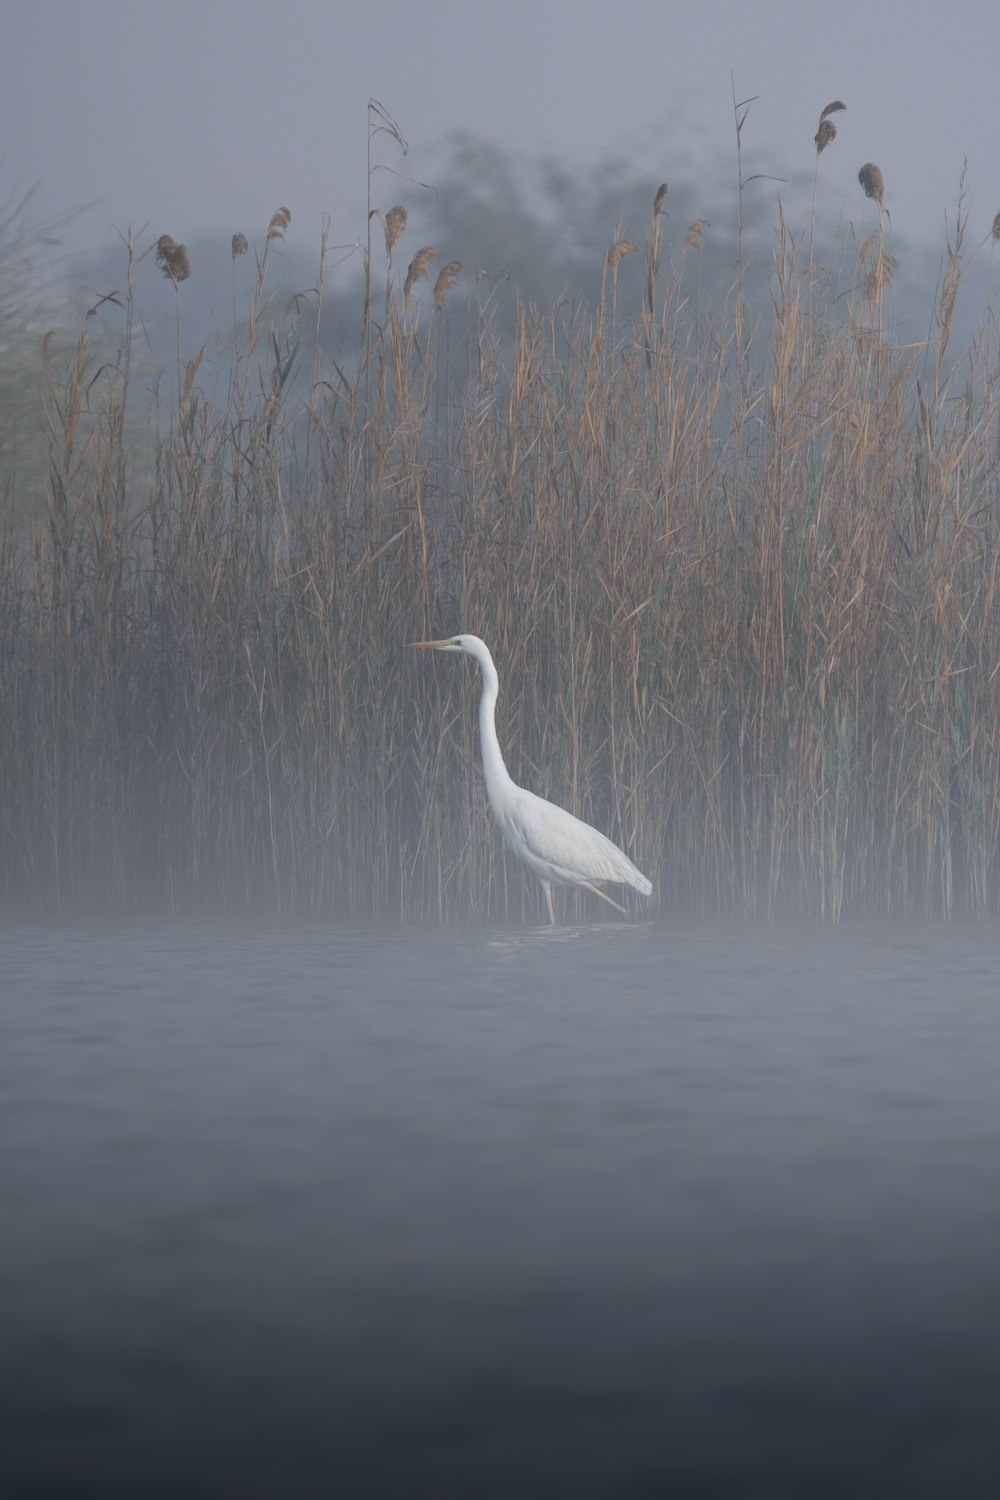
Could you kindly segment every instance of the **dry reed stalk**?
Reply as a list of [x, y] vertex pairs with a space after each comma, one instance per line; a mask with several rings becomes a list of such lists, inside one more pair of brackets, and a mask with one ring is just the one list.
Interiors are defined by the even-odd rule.
[[[867, 162], [859, 169], [858, 180], [867, 198], [875, 200], [878, 204], [879, 216], [877, 236], [877, 250], [864, 274], [863, 288], [865, 297], [869, 305], [870, 325], [875, 337], [875, 344], [869, 354], [879, 353], [882, 339], [882, 291], [890, 284], [895, 262], [892, 257], [886, 255], [884, 247], [884, 179], [880, 169], [875, 163]], [[864, 246], [859, 256], [859, 265], [863, 261], [865, 250]]]
[[244, 348], [240, 348], [236, 298], [235, 257], [233, 263], [234, 363], [235, 367], [236, 413], [237, 420], [242, 423], [246, 415], [254, 386], [261, 390], [267, 383], [259, 367], [261, 329], [270, 311], [270, 300], [266, 290], [273, 245], [283, 242], [291, 221], [291, 211], [286, 207], [279, 207], [272, 215], [267, 226], [263, 252], [257, 256], [256, 276], [250, 299], [247, 320], [247, 334]]
[[236, 261], [246, 253], [249, 247], [246, 235], [241, 232], [236, 232], [232, 235], [231, 247], [232, 284], [231, 288], [232, 304], [234, 372], [233, 377], [235, 389], [240, 389], [240, 359]]
[[175, 360], [178, 400], [178, 410], [182, 404], [181, 339], [180, 283], [190, 276], [190, 264], [186, 246], [177, 243], [167, 234], [162, 234], [156, 242], [156, 262], [165, 277], [172, 282], [175, 292], [175, 320], [176, 342]]
[[[992, 372], [994, 368], [992, 352], [992, 337], [995, 325], [995, 317], [993, 309], [994, 278], [994, 261], [995, 247], [1000, 241], [1000, 210], [993, 219], [988, 279], [988, 294], [989, 320], [986, 343], [986, 363], [988, 371]], [[991, 374], [987, 386], [987, 401], [992, 406], [993, 381]]]
[[879, 233], [876, 231], [863, 241], [859, 251], [858, 262], [862, 272], [864, 296], [870, 301], [874, 302], [885, 288], [889, 287], [897, 265], [896, 258], [884, 250]]
[[943, 279], [938, 308], [938, 319], [945, 342], [950, 331], [956, 301], [961, 279], [961, 265], [953, 259], [948, 265]]
[[[611, 278], [612, 294], [612, 307], [609, 349], [610, 358], [614, 359], [617, 340], [617, 284], [619, 267], [626, 255], [638, 252], [639, 247], [635, 241], [622, 237], [620, 222], [616, 227], [615, 237], [606, 254], [603, 271], [601, 301], [603, 310], [605, 288], [604, 284], [609, 274]], [[649, 277], [647, 271], [647, 289], [649, 284]]]
[[[836, 127], [829, 116], [847, 109], [842, 100], [835, 100], [825, 106], [820, 114], [817, 131], [814, 138], [816, 153], [811, 216], [809, 234], [809, 265], [813, 264], [813, 252], [818, 191], [819, 157], [826, 148], [836, 138], [837, 132]], [[809, 304], [810, 321], [813, 316], [814, 305], [812, 289], [810, 289]]]
[[195, 357], [187, 363], [184, 379], [181, 390], [181, 406], [183, 407], [191, 395], [196, 377], [207, 347], [207, 342]]
[[664, 181], [659, 187], [654, 198], [651, 224], [647, 240], [646, 273], [646, 318], [647, 366], [652, 368], [653, 350], [652, 346], [655, 340], [654, 325], [656, 310], [655, 288], [660, 266], [662, 250], [662, 237], [660, 219], [665, 212], [669, 185]]

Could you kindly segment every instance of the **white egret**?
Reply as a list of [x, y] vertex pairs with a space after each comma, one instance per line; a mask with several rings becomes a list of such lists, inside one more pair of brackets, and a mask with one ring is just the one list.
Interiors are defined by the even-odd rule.
[[625, 884], [649, 896], [653, 885], [613, 842], [589, 825], [562, 808], [513, 783], [504, 762], [495, 728], [495, 710], [498, 694], [498, 676], [490, 651], [481, 639], [472, 634], [460, 634], [448, 639], [410, 643], [417, 648], [463, 653], [472, 656], [479, 663], [483, 686], [479, 709], [481, 752], [489, 802], [506, 844], [522, 863], [537, 876], [545, 893], [550, 921], [555, 924], [552, 884], [585, 887], [627, 916], [625, 909], [599, 889], [596, 882]]

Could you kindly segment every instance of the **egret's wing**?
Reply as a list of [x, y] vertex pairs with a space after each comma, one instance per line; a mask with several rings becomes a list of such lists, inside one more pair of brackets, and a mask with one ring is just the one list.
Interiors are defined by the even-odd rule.
[[[526, 790], [521, 788], [509, 811], [513, 848], [529, 861], [539, 861], [551, 867], [551, 878], [571, 883], [610, 881], [627, 884], [648, 894], [652, 888], [651, 884], [621, 850], [600, 832], [557, 805]], [[518, 851], [517, 844], [523, 845], [523, 851]]]

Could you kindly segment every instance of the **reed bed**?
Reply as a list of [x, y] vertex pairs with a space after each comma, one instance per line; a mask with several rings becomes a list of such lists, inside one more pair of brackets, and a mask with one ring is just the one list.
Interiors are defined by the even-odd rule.
[[[140, 250], [130, 243], [124, 292], [99, 315], [122, 320], [121, 355], [100, 369], [85, 332], [70, 356], [46, 364], [51, 476], [44, 496], [8, 493], [0, 546], [0, 897], [6, 910], [258, 912], [386, 921], [537, 920], [540, 892], [503, 850], [484, 801], [475, 717], [478, 677], [465, 663], [406, 652], [407, 641], [470, 629], [488, 640], [501, 670], [499, 729], [512, 775], [610, 833], [654, 880], [653, 910], [663, 914], [994, 916], [1000, 907], [1000, 642], [996, 384], [986, 335], [958, 361], [945, 360], [962, 247], [953, 243], [935, 331], [918, 350], [893, 344], [889, 258], [878, 199], [879, 229], [862, 251], [853, 292], [837, 302], [782, 223], [777, 226], [769, 308], [748, 309], [739, 284], [714, 307], [693, 306], [684, 281], [708, 221], [669, 260], [654, 215], [645, 273], [626, 285], [621, 259], [639, 248], [616, 233], [596, 307], [517, 308], [508, 336], [458, 260], [423, 247], [404, 279], [400, 213], [383, 215], [389, 264], [384, 297], [369, 290], [354, 361], [295, 383], [297, 305], [280, 315], [267, 301], [267, 254], [291, 221], [285, 208], [270, 221], [247, 319], [236, 317], [232, 375], [221, 397], [203, 389], [196, 360], [165, 381], [141, 455], [127, 422]], [[161, 236], [158, 259], [177, 289], [178, 351], [187, 253]], [[562, 910], [604, 916], [564, 894]]]

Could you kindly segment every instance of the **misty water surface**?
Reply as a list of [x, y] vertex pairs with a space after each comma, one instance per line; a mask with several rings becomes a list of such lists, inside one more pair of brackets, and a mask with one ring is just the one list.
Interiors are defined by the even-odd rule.
[[15, 1495], [674, 1496], [992, 1495], [1000, 1439], [1000, 933], [950, 927], [791, 929], [603, 925], [542, 931], [15, 930], [0, 935], [0, 1494]]

